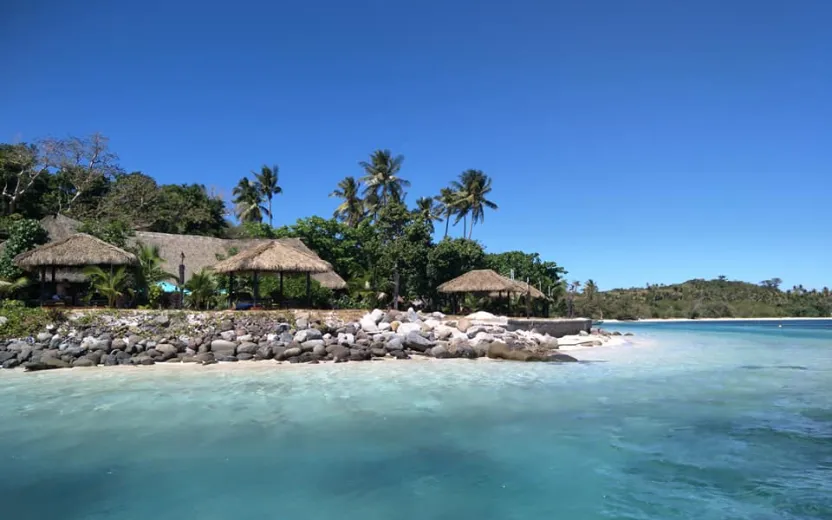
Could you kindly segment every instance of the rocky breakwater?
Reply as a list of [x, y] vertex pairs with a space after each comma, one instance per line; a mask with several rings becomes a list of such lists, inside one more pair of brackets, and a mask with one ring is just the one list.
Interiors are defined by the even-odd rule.
[[406, 312], [374, 310], [357, 320], [344, 320], [336, 314], [315, 318], [305, 314], [283, 317], [268, 313], [160, 313], [142, 312], [76, 316], [61, 324], [46, 324], [44, 331], [32, 337], [0, 340], [0, 364], [4, 368], [23, 367], [31, 371], [60, 368], [126, 365], [152, 365], [158, 363], [192, 363], [205, 365], [220, 362], [257, 361], [274, 361], [287, 363], [354, 362], [386, 358], [405, 359], [420, 356], [442, 359], [457, 358], [474, 359], [482, 357], [505, 360], [567, 362], [576, 359], [558, 351], [559, 339], [532, 331], [507, 331], [506, 318], [480, 312], [457, 320], [450, 320], [440, 313], [422, 314], [410, 309]]

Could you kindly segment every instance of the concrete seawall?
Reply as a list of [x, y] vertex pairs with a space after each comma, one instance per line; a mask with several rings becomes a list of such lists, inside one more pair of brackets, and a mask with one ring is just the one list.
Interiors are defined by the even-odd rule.
[[582, 331], [590, 332], [592, 320], [585, 318], [561, 319], [533, 318], [509, 318], [508, 323], [507, 330], [511, 331], [520, 330], [530, 331], [533, 329], [542, 334], [548, 334], [554, 337], [559, 337], [578, 334]]

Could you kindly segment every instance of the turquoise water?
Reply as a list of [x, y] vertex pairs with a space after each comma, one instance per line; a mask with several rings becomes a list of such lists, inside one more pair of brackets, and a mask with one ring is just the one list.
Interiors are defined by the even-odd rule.
[[240, 369], [177, 367], [72, 370], [43, 373], [0, 372], [0, 516], [24, 519], [398, 519], [828, 519], [832, 518], [832, 329], [816, 325], [778, 329], [768, 324], [746, 327], [718, 324], [619, 326], [634, 331], [642, 344], [582, 351], [575, 355], [594, 362], [576, 365], [513, 364], [483, 361], [398, 362]]

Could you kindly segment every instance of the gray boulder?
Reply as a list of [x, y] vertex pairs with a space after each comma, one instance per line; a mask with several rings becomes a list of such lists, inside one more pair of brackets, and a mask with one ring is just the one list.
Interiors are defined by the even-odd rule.
[[287, 348], [284, 352], [282, 357], [286, 359], [298, 356], [302, 353], [302, 349], [297, 347], [293, 347], [291, 348]]
[[273, 347], [269, 345], [261, 345], [255, 353], [255, 357], [259, 359], [270, 359], [274, 357]]
[[233, 330], [228, 330], [220, 333], [220, 336], [223, 340], [228, 341], [234, 341], [236, 338], [236, 332]]
[[18, 356], [16, 352], [4, 351], [0, 351], [0, 363], [5, 363], [7, 360], [14, 359]]
[[401, 337], [397, 336], [393, 336], [393, 337], [389, 339], [385, 345], [386, 350], [391, 351], [400, 351], [404, 349], [404, 343]]
[[253, 355], [257, 352], [258, 348], [259, 348], [257, 344], [250, 342], [242, 342], [237, 348], [237, 354], [248, 354]]
[[240, 361], [246, 361], [250, 360], [254, 358], [254, 355], [249, 353], [238, 353], [236, 357]]
[[237, 362], [238, 360], [237, 356], [231, 355], [224, 355], [220, 356], [215, 356], [216, 361], [221, 362]]
[[321, 339], [316, 339], [314, 340], [307, 340], [301, 344], [301, 350], [304, 352], [312, 352], [315, 348], [319, 347], [325, 350], [325, 342]]
[[169, 314], [158, 314], [154, 319], [154, 324], [160, 327], [165, 327], [165, 328], [169, 326], [171, 321]]
[[402, 350], [393, 350], [395, 351], [390, 351], [390, 355], [395, 358], [400, 360], [409, 359], [410, 359], [410, 356]]
[[467, 318], [462, 318], [457, 321], [457, 325], [456, 326], [458, 330], [464, 333], [468, 331], [469, 328], [471, 328], [471, 321]]
[[26, 348], [31, 347], [28, 343], [20, 341], [15, 341], [6, 346], [6, 350], [14, 352], [19, 352]]
[[351, 353], [349, 348], [342, 346], [337, 345], [329, 348], [333, 349], [329, 351], [330, 354], [336, 361], [341, 360], [346, 360], [350, 358]]
[[8, 359], [0, 364], [1, 367], [5, 369], [10, 369], [18, 367], [21, 363], [18, 359], [13, 358], [9, 359]]
[[211, 352], [202, 352], [194, 356], [195, 361], [203, 364], [215, 362], [215, 355]]
[[224, 340], [215, 340], [211, 342], [211, 350], [217, 358], [223, 356], [233, 356], [236, 352], [236, 344], [230, 341]]
[[405, 347], [421, 352], [425, 352], [429, 348], [434, 346], [436, 344], [434, 342], [422, 336], [416, 332], [411, 332], [405, 337], [403, 342]]
[[299, 343], [303, 343], [310, 340], [322, 340], [323, 336], [322, 332], [320, 330], [312, 328], [313, 329], [306, 329], [300, 330], [296, 333], [293, 340]]
[[384, 357], [387, 355], [387, 351], [385, 348], [381, 347], [375, 347], [370, 349], [371, 355], [374, 357]]
[[321, 357], [325, 357], [327, 354], [326, 348], [323, 344], [319, 344], [314, 346], [312, 351], [316, 356]]
[[419, 323], [422, 321], [420, 317], [412, 307], [411, 306], [408, 310], [406, 315], [408, 322], [413, 323]]
[[86, 357], [82, 357], [75, 360], [72, 364], [73, 367], [93, 367], [97, 364], [92, 360]]
[[429, 352], [433, 357], [441, 359], [447, 358], [451, 358], [452, 356], [448, 349], [443, 345], [438, 345], [431, 348]]
[[308, 319], [303, 317], [301, 317], [296, 319], [295, 324], [296, 329], [300, 330], [307, 329], [309, 325], [308, 323]]
[[349, 357], [350, 361], [365, 361], [371, 359], [372, 355], [369, 350], [365, 349], [350, 349], [350, 355]]
[[561, 362], [575, 362], [579, 361], [575, 358], [566, 354], [560, 353], [552, 354], [548, 355], [548, 361]]
[[26, 363], [24, 366], [27, 371], [36, 371], [64, 368], [68, 368], [72, 365], [62, 360], [51, 357], [45, 357], [39, 361]]
[[177, 356], [178, 348], [173, 345], [164, 343], [166, 344], [160, 344], [156, 346], [156, 349], [164, 359], [169, 359]]
[[37, 333], [36, 340], [41, 343], [45, 343], [51, 341], [53, 335], [47, 332], [43, 332], [38, 334]]
[[283, 331], [276, 340], [284, 344], [287, 344], [293, 341], [293, 335], [287, 331]]

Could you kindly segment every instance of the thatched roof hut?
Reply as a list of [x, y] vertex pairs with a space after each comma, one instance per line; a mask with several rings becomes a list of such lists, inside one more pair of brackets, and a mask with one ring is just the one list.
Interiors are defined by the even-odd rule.
[[24, 269], [30, 269], [49, 266], [76, 267], [95, 265], [134, 265], [138, 263], [136, 256], [119, 248], [87, 234], [77, 233], [57, 241], [51, 242], [16, 256], [14, 261], [17, 266]]
[[548, 299], [546, 295], [542, 292], [532, 285], [521, 281], [515, 280], [511, 282], [513, 282], [517, 289], [513, 294], [520, 295], [527, 295], [534, 299]]
[[213, 270], [221, 273], [244, 272], [289, 272], [312, 273], [324, 273], [332, 270], [332, 266], [328, 263], [315, 256], [312, 256], [297, 249], [286, 245], [277, 240], [273, 240], [259, 245], [233, 256], [214, 265]]
[[516, 291], [518, 287], [510, 280], [489, 269], [473, 270], [442, 284], [438, 287], [438, 291], [444, 293], [481, 293], [504, 292], [511, 292]]

